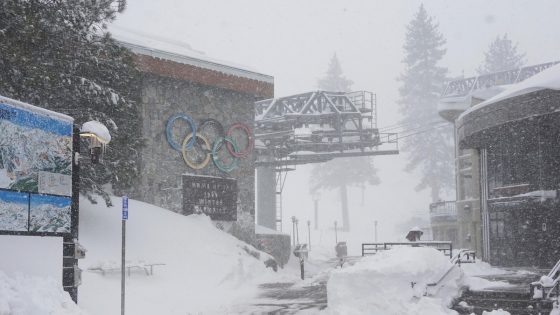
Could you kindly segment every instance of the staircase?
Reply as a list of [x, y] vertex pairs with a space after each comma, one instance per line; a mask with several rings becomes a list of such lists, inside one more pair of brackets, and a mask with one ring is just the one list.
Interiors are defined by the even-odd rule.
[[479, 315], [486, 311], [501, 309], [507, 311], [512, 315], [549, 315], [560, 295], [560, 259], [546, 276], [540, 277], [542, 270], [539, 270], [535, 273], [519, 273], [500, 275], [494, 275], [482, 277], [492, 281], [505, 281], [513, 285], [506, 287], [497, 287], [476, 291], [467, 290], [462, 293], [461, 297], [456, 300], [453, 309], [462, 314], [474, 314]]
[[497, 309], [502, 309], [509, 312], [512, 315], [548, 315], [552, 309], [552, 301], [548, 300], [532, 300], [529, 291], [507, 291], [503, 290], [499, 291], [490, 290], [474, 291], [467, 290], [463, 292], [462, 296], [457, 300], [453, 308], [460, 314], [473, 314], [480, 315], [485, 311], [489, 311]]

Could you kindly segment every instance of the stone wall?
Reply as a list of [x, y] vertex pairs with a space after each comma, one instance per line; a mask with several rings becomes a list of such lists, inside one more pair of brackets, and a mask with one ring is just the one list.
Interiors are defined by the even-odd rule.
[[[220, 121], [226, 130], [231, 124], [239, 122], [252, 127], [254, 123], [254, 103], [257, 99], [254, 95], [206, 85], [145, 73], [143, 78], [142, 95], [142, 104], [143, 136], [145, 140], [145, 146], [142, 151], [141, 172], [141, 179], [136, 191], [136, 198], [149, 203], [178, 212], [182, 212], [182, 174], [188, 173], [193, 174], [229, 177], [237, 179], [239, 191], [238, 202], [238, 222], [247, 222], [254, 223], [255, 207], [255, 170], [254, 165], [255, 157], [254, 153], [243, 159], [239, 159], [239, 167], [228, 174], [220, 171], [211, 163], [202, 170], [193, 170], [185, 164], [180, 153], [172, 148], [166, 139], [166, 124], [170, 116], [181, 113], [191, 116], [197, 123], [202, 119], [211, 118]], [[236, 227], [230, 228], [235, 234]], [[185, 123], [186, 131], [189, 126]]]

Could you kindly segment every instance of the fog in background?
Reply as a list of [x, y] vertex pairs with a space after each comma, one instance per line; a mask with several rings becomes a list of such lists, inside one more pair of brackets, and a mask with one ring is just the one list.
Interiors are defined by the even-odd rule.
[[[145, 38], [147, 47], [152, 40], [169, 39], [185, 43], [211, 57], [242, 65], [275, 77], [275, 96], [279, 97], [317, 89], [317, 80], [324, 75], [331, 57], [336, 53], [346, 77], [354, 81], [353, 90], [366, 90], [378, 94], [378, 127], [399, 123], [400, 116], [397, 104], [399, 83], [397, 78], [404, 68], [401, 63], [406, 24], [411, 20], [422, 1], [401, 0], [397, 1], [253, 0], [208, 0], [202, 1], [158, 0], [128, 0], [127, 10], [108, 28], [117, 35], [133, 31]], [[448, 67], [450, 77], [474, 75], [476, 69], [483, 61], [485, 51], [492, 40], [506, 32], [511, 40], [518, 43], [518, 51], [526, 53], [527, 65], [541, 63], [560, 59], [560, 20], [556, 17], [560, 9], [560, 1], [488, 1], [484, 0], [468, 1], [423, 1], [428, 12], [439, 24], [439, 29], [447, 41], [447, 53], [441, 65]], [[418, 182], [418, 175], [404, 172], [405, 159], [402, 152], [400, 156], [382, 156], [373, 158], [382, 184], [367, 188], [363, 205], [360, 187], [349, 189], [349, 203], [352, 234], [338, 237], [356, 242], [373, 241], [373, 221], [379, 220], [379, 240], [396, 240], [405, 237], [398, 229], [399, 224], [413, 216], [421, 216], [428, 220], [429, 190], [417, 192], [413, 189]], [[308, 187], [311, 166], [298, 166], [297, 171], [289, 173], [284, 190], [284, 231], [291, 232], [290, 216], [295, 215], [303, 222], [313, 219], [313, 200]], [[319, 226], [322, 231], [312, 232], [313, 243], [319, 239], [331, 241], [333, 220], [341, 221], [339, 193], [334, 190], [323, 192], [320, 198]], [[300, 238], [307, 238], [305, 223], [300, 223]], [[355, 244], [351, 245], [351, 254], [357, 254]], [[455, 200], [454, 192], [450, 192], [447, 197]]]

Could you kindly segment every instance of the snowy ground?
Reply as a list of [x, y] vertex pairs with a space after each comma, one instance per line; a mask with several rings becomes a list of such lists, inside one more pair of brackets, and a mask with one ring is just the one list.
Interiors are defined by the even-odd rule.
[[[201, 312], [221, 314], [232, 303], [254, 295], [258, 284], [275, 275], [271, 269], [267, 269], [262, 261], [257, 259], [246, 252], [247, 245], [228, 234], [216, 229], [206, 216], [185, 216], [141, 202], [129, 200], [129, 219], [127, 223], [127, 259], [132, 262], [155, 263], [163, 263], [165, 266], [154, 266], [154, 275], [148, 275], [142, 270], [132, 271], [131, 276], [127, 278], [126, 306], [128, 314], [197, 314]], [[103, 205], [93, 205], [82, 198], [81, 203], [80, 230], [80, 241], [88, 250], [86, 257], [79, 265], [85, 270], [83, 277], [83, 284], [79, 289], [79, 306], [91, 314], [118, 314], [120, 310], [120, 275], [118, 271], [104, 275], [86, 269], [102, 265], [117, 265], [120, 260], [121, 236], [121, 212], [119, 207], [108, 208]], [[113, 203], [120, 206], [120, 199], [114, 197]]]
[[[299, 279], [299, 261], [293, 257], [285, 268], [276, 273], [265, 267], [263, 261], [268, 255], [261, 253], [259, 259], [254, 257], [256, 250], [228, 234], [216, 229], [206, 216], [184, 216], [141, 202], [130, 200], [127, 227], [127, 262], [139, 266], [158, 262], [165, 265], [155, 266], [153, 275], [147, 274], [143, 268], [133, 269], [127, 279], [126, 309], [128, 314], [261, 314], [265, 313], [288, 314], [423, 314], [442, 315], [457, 314], [448, 307], [462, 285], [476, 289], [508, 285], [503, 282], [495, 282], [472, 276], [496, 275], [507, 272], [482, 263], [464, 264], [460, 270], [455, 270], [444, 280], [444, 286], [435, 290], [432, 297], [423, 296], [427, 284], [440, 278], [451, 266], [448, 257], [435, 250], [427, 248], [398, 248], [367, 258], [349, 257], [342, 268], [337, 267], [338, 261], [334, 256], [334, 246], [322, 244], [314, 245], [305, 266], [306, 280]], [[84, 269], [83, 283], [79, 288], [79, 307], [73, 304], [66, 293], [59, 289], [59, 284], [56, 280], [20, 275], [7, 275], [0, 271], [0, 314], [20, 315], [65, 314], [120, 314], [120, 278], [121, 212], [119, 207], [108, 208], [101, 204], [94, 205], [82, 198], [80, 221], [80, 241], [88, 250], [86, 259], [80, 261], [80, 267]], [[115, 270], [102, 274], [96, 267]], [[115, 197], [112, 202], [118, 206], [121, 200]]]
[[83, 314], [66, 292], [64, 292], [57, 281], [51, 278], [46, 278], [30, 276], [20, 274], [13, 276], [9, 276], [0, 270], [0, 315], [41, 315], [45, 314], [68, 315], [76, 315]]

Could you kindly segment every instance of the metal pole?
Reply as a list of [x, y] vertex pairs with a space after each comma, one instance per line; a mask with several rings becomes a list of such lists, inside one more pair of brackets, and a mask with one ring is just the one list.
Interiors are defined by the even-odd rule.
[[298, 221], [296, 218], [295, 224], [296, 228], [297, 244], [300, 244], [299, 239], [299, 232]]
[[126, 233], [126, 220], [122, 219], [122, 246], [121, 273], [121, 315], [125, 315], [125, 253], [126, 241], [125, 237]]
[[337, 221], [334, 222], [335, 236], [335, 243], [338, 244], [337, 237]]
[[123, 195], [122, 200], [122, 241], [121, 264], [121, 315], [125, 315], [125, 268], [126, 270], [125, 261], [126, 239], [126, 221], [128, 218], [128, 197]]
[[375, 239], [375, 243], [379, 242], [378, 241], [378, 234], [377, 230], [378, 222], [376, 219], [374, 222]]
[[314, 200], [314, 229], [317, 230], [318, 228], [318, 199]]
[[295, 227], [295, 220], [296, 220], [295, 216], [293, 216], [291, 217], [292, 223], [292, 231], [293, 229], [292, 238], [293, 247], [295, 247], [296, 243], [294, 242], [296, 242]]
[[308, 227], [308, 249], [310, 252], [311, 248], [310, 233], [310, 227], [311, 223], [308, 219], [307, 223]]

